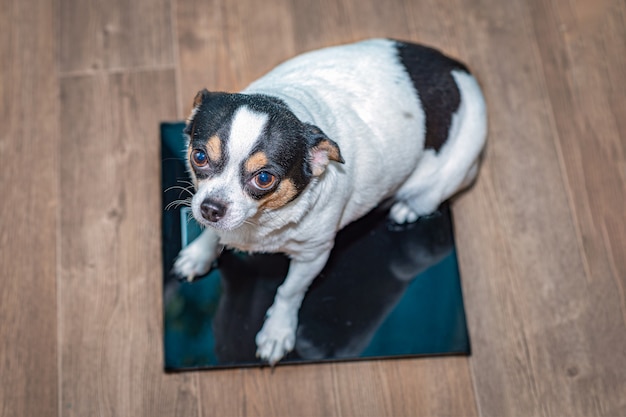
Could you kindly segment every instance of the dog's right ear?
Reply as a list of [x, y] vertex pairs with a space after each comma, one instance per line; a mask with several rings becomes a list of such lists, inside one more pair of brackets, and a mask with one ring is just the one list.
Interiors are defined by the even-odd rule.
[[204, 102], [210, 97], [211, 93], [205, 88], [197, 93], [194, 99], [193, 104], [193, 108], [190, 115], [188, 119], [183, 133], [187, 135], [191, 136], [192, 132], [193, 119], [198, 109], [202, 104]]
[[193, 104], [194, 109], [196, 109], [209, 97], [211, 93], [205, 88], [204, 88], [197, 93], [194, 99]]

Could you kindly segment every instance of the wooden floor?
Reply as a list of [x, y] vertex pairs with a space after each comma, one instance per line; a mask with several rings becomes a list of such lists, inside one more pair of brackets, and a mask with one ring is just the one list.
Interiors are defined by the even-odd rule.
[[[0, 359], [0, 416], [625, 416], [626, 409], [626, 3], [620, 0], [318, 0], [88, 0], [0, 0]], [[468, 357], [278, 367], [273, 374], [267, 369], [163, 374], [160, 241], [159, 121], [183, 119], [198, 88], [235, 91], [283, 60], [305, 50], [376, 36], [388, 36], [431, 44], [468, 63], [484, 87], [491, 119], [488, 150], [478, 184], [454, 204], [458, 247], [473, 353]]]

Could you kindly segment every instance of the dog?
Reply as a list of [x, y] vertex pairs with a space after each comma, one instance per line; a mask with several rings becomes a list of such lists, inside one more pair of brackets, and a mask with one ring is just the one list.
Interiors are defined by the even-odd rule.
[[412, 222], [436, 211], [440, 204], [471, 184], [476, 178], [487, 132], [486, 105], [479, 85], [465, 65], [429, 47], [390, 39], [373, 39], [309, 52], [282, 63], [239, 93], [210, 92], [205, 89], [197, 93], [184, 133], [188, 142], [187, 163], [196, 190], [190, 202], [193, 217], [205, 228], [199, 237], [181, 251], [174, 264], [174, 273], [191, 280], [208, 272], [224, 246], [250, 252], [283, 253], [289, 256], [290, 264], [286, 278], [279, 287], [262, 327], [256, 336], [257, 356], [273, 366], [294, 348], [299, 309], [309, 286], [326, 264], [337, 232], [385, 200], [395, 199], [388, 216], [396, 223]]

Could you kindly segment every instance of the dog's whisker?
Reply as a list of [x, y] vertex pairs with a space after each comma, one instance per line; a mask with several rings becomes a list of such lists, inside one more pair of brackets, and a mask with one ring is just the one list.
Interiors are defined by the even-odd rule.
[[169, 203], [165, 208], [165, 210], [168, 210], [182, 206], [186, 206], [190, 207], [191, 205], [191, 200], [192, 199], [188, 198], [187, 199], [177, 200], [175, 200]]
[[191, 181], [185, 180], [178, 179], [180, 180], [177, 180], [177, 182], [181, 182], [180, 183], [189, 185], [191, 187], [195, 188], [195, 184]]
[[174, 186], [169, 187], [163, 192], [168, 192], [175, 189], [180, 190], [184, 192], [188, 193], [192, 196], [193, 196], [193, 192], [188, 189], [191, 187], [183, 187], [178, 185], [174, 185]]

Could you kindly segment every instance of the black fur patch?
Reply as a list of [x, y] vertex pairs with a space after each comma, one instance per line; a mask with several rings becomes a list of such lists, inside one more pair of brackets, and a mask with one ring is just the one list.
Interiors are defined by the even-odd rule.
[[451, 74], [451, 70], [459, 70], [469, 72], [465, 65], [446, 56], [437, 50], [420, 45], [402, 42], [397, 42], [398, 55], [402, 64], [406, 69], [412, 81], [425, 112], [426, 124], [425, 148], [439, 151], [447, 139], [453, 115], [460, 105], [460, 93], [454, 79]]

